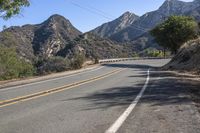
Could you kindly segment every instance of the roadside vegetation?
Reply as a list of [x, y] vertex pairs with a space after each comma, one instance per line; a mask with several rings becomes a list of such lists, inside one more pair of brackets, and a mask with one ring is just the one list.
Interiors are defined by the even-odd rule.
[[76, 54], [72, 59], [64, 58], [60, 56], [50, 57], [49, 58], [45, 58], [37, 60], [35, 65], [34, 66], [37, 71], [36, 72], [37, 75], [43, 75], [52, 73], [61, 72], [69, 70], [79, 69], [82, 68], [83, 65], [86, 60], [85, 55], [81, 54]]
[[170, 52], [165, 52], [165, 55], [164, 52], [162, 50], [152, 49], [148, 49], [144, 50], [144, 55], [148, 57], [159, 57], [157, 58], [169, 57], [170, 56]]
[[14, 46], [8, 47], [3, 46], [5, 45], [0, 45], [0, 80], [8, 80], [12, 79], [23, 78], [32, 76], [37, 75], [44, 75], [52, 73], [59, 72], [76, 69], [80, 69], [85, 61], [85, 57], [83, 55], [77, 54], [74, 58], [69, 60], [70, 59], [64, 58], [59, 56], [46, 58], [37, 60], [33, 64], [29, 61], [18, 55]]

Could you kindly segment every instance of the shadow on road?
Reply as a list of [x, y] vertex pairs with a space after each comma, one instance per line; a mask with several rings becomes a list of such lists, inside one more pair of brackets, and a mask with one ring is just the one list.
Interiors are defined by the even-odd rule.
[[[140, 103], [147, 103], [151, 105], [152, 106], [158, 106], [185, 104], [194, 100], [197, 104], [197, 106], [199, 106], [200, 100], [200, 82], [198, 81], [188, 80], [184, 79], [187, 77], [181, 77], [172, 73], [162, 72], [152, 72], [151, 75], [151, 79], [147, 89], [146, 89], [145, 93], [140, 101]], [[131, 87], [132, 86], [128, 86], [113, 88], [109, 88], [105, 89], [102, 91], [91, 94], [84, 97], [80, 97], [69, 100], [88, 100], [92, 104], [85, 107], [84, 106], [84, 110], [99, 109], [103, 109], [115, 106], [127, 106], [133, 101], [140, 91], [144, 84], [145, 83], [139, 83]], [[142, 76], [147, 76], [145, 75], [139, 75], [133, 76], [135, 75], [129, 77], [133, 77]], [[125, 68], [126, 67], [132, 67], [130, 66], [124, 65]], [[142, 67], [147, 69], [147, 66]], [[123, 65], [116, 65], [122, 67]], [[160, 78], [158, 80], [158, 77], [162, 77]]]
[[153, 67], [149, 65], [145, 65], [141, 64], [142, 65], [134, 64], [102, 64], [102, 66], [111, 67], [124, 68], [129, 68], [140, 69], [144, 69], [142, 70], [151, 68], [152, 69], [157, 67]]
[[143, 85], [142, 84], [138, 84], [137, 86], [132, 87], [126, 86], [128, 87], [121, 87], [105, 89], [104, 91], [98, 92], [91, 95], [89, 95], [85, 97], [80, 97], [72, 99], [70, 100], [89, 100], [91, 104], [92, 101], [92, 104], [87, 106], [84, 110], [99, 109], [103, 109], [115, 106], [128, 105], [132, 102], [133, 98], [136, 97], [136, 96], [140, 90], [140, 89]]

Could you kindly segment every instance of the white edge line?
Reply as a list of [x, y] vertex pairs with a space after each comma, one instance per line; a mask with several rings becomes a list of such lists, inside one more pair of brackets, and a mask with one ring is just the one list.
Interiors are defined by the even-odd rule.
[[142, 89], [135, 99], [123, 113], [114, 123], [115, 124], [111, 125], [111, 126], [108, 130], [107, 129], [105, 133], [116, 133], [118, 130], [122, 125], [127, 118], [133, 110], [141, 98], [143, 94], [146, 89], [150, 79], [150, 69], [148, 69], [147, 74], [147, 78], [145, 83]]
[[102, 67], [90, 69], [88, 69], [79, 73], [75, 74], [72, 73], [72, 75], [68, 75], [55, 78], [51, 79], [49, 79], [41, 81], [37, 81], [32, 83], [28, 83], [23, 85], [13, 86], [15, 87], [9, 87], [2, 89], [0, 89], [0, 91], [4, 91], [9, 90], [16, 88], [25, 87], [26, 86], [38, 84], [47, 82], [51, 81], [55, 81], [56, 80], [65, 78], [74, 76], [82, 74], [89, 72], [92, 72], [103, 68], [105, 66], [102, 66]]

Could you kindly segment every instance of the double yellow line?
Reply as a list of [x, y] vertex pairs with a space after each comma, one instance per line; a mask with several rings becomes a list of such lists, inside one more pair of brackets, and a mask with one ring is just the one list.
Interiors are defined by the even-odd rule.
[[110, 76], [118, 73], [126, 69], [124, 69], [119, 68], [121, 69], [116, 69], [112, 71], [102, 75], [88, 79], [66, 85], [59, 87], [43, 91], [42, 91], [28, 95], [23, 96], [14, 98], [12, 99], [0, 101], [0, 108], [3, 107], [15, 104], [17, 103], [26, 101], [34, 99], [45, 96], [56, 93], [66, 90], [82, 85], [93, 82], [98, 80], [103, 79]]

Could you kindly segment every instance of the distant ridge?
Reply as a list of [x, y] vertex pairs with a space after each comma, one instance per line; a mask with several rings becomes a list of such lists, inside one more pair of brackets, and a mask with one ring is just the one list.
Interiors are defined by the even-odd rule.
[[[153, 48], [158, 49], [159, 47], [149, 33], [150, 30], [154, 28], [154, 27], [168, 18], [169, 16], [174, 15], [185, 15], [194, 17], [197, 21], [200, 21], [200, 0], [195, 0], [192, 2], [185, 2], [178, 0], [166, 0], [157, 10], [150, 12], [147, 13], [139, 17], [140, 16], [134, 15], [130, 15], [134, 13], [125, 12], [127, 13], [125, 13], [121, 16], [113, 21], [104, 24], [98, 27], [91, 31], [93, 33], [101, 37], [109, 38], [110, 39], [117, 42], [124, 43], [130, 43], [137, 51], [141, 51], [146, 49], [149, 48]], [[124, 22], [130, 22], [125, 25], [126, 26], [122, 26], [119, 28], [115, 28], [117, 27]], [[125, 16], [130, 16], [128, 17], [123, 17]]]

